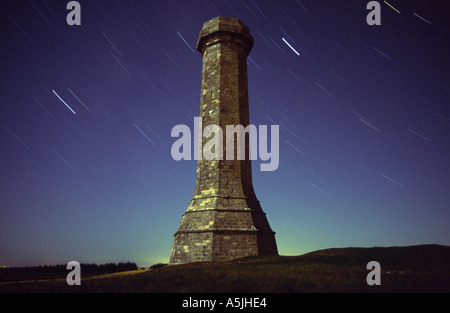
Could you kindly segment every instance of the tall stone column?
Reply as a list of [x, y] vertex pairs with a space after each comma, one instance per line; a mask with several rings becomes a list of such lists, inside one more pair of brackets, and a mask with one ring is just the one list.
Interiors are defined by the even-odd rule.
[[[278, 254], [274, 234], [255, 194], [252, 183], [251, 162], [249, 158], [249, 143], [247, 134], [245, 148], [245, 160], [239, 160], [237, 156], [237, 137], [234, 138], [234, 156], [232, 160], [226, 156], [227, 149], [226, 126], [231, 125], [249, 126], [249, 113], [247, 67], [246, 59], [253, 45], [253, 38], [250, 34], [248, 27], [237, 18], [217, 17], [209, 21], [205, 22], [197, 43], [197, 50], [203, 55], [203, 64], [200, 107], [201, 129], [199, 133], [201, 137], [206, 126], [216, 124], [223, 130], [223, 158], [208, 160], [202, 158], [197, 161], [197, 171], [195, 192], [182, 219], [178, 230], [174, 235], [174, 240], [170, 263], [174, 264], [204, 261], [225, 261], [246, 256], [270, 254]], [[202, 148], [212, 137], [202, 137]]]

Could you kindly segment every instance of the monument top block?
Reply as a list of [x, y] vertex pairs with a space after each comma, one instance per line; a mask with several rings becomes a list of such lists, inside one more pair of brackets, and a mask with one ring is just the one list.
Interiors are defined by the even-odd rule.
[[197, 42], [197, 50], [203, 55], [205, 48], [225, 40], [234, 41], [238, 43], [244, 47], [248, 55], [253, 46], [254, 41], [253, 37], [250, 33], [249, 28], [238, 18], [234, 18], [218, 16], [204, 23]]

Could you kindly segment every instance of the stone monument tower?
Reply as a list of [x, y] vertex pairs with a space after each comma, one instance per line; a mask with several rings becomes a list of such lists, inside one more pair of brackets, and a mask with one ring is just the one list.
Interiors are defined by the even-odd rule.
[[[235, 139], [234, 160], [226, 159], [226, 139], [223, 135], [223, 158], [210, 160], [201, 159], [197, 160], [197, 171], [195, 192], [175, 234], [170, 263], [175, 264], [204, 261], [224, 261], [247, 256], [271, 254], [278, 254], [275, 238], [275, 234], [272, 230], [255, 194], [252, 183], [251, 162], [249, 158], [249, 148], [248, 135], [245, 146], [245, 160], [238, 160]], [[217, 17], [204, 23], [197, 44], [197, 49], [203, 56], [200, 114], [201, 122], [199, 130], [202, 146], [210, 139], [202, 136], [204, 127], [215, 124], [225, 130], [227, 125], [249, 125], [249, 114], [247, 68], [246, 59], [253, 45], [253, 38], [250, 34], [248, 27], [237, 18]]]

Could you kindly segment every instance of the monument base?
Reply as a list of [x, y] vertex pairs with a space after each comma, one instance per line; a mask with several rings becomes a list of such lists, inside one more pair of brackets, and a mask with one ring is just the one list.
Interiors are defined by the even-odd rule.
[[245, 231], [233, 230], [213, 230], [211, 231], [194, 231], [176, 232], [175, 236], [172, 253], [170, 260], [170, 264], [179, 264], [197, 262], [222, 262], [244, 257], [270, 254], [274, 255], [278, 254], [273, 232], [265, 232], [254, 230]]

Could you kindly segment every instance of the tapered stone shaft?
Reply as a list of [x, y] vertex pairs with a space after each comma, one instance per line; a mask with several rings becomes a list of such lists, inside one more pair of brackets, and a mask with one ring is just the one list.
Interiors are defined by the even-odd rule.
[[205, 22], [197, 43], [197, 50], [203, 55], [203, 63], [200, 107], [201, 129], [199, 130], [201, 147], [206, 145], [216, 133], [206, 137], [202, 136], [204, 128], [210, 125], [218, 125], [223, 131], [223, 150], [220, 158], [211, 160], [200, 158], [197, 162], [197, 171], [195, 192], [182, 219], [178, 230], [174, 235], [174, 240], [170, 263], [175, 264], [204, 261], [224, 261], [247, 256], [270, 254], [278, 254], [275, 236], [255, 195], [252, 182], [251, 163], [249, 156], [248, 133], [245, 148], [245, 160], [239, 160], [237, 156], [238, 148], [236, 135], [234, 139], [234, 158], [227, 158], [226, 151], [231, 148], [227, 144], [226, 125], [246, 127], [249, 123], [249, 114], [247, 64], [246, 59], [253, 45], [253, 38], [250, 34], [248, 27], [237, 18], [217, 17], [209, 21]]

